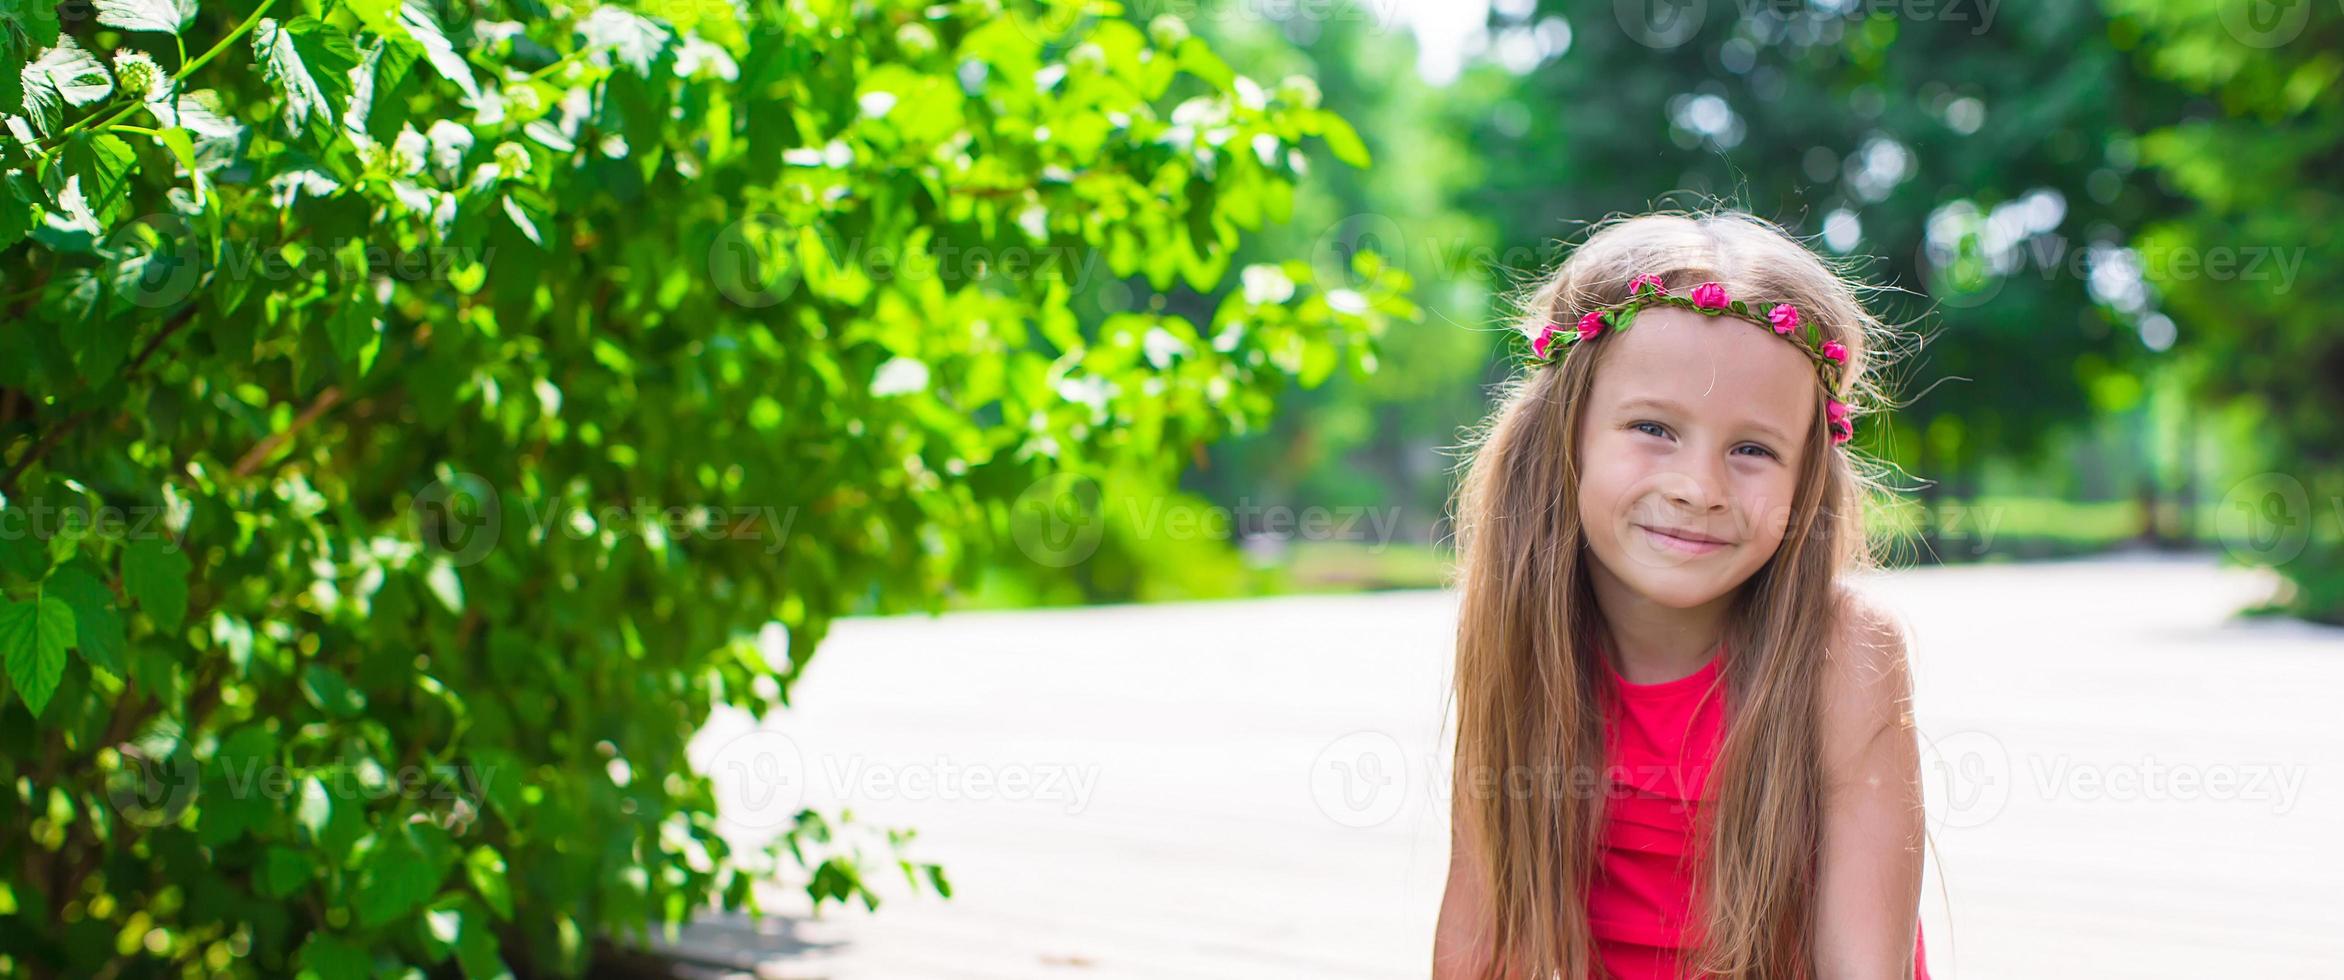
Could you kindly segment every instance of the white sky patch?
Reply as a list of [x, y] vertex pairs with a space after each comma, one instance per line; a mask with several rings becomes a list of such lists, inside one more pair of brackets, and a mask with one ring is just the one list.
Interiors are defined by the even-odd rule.
[[1428, 83], [1445, 86], [1456, 80], [1467, 61], [1485, 52], [1491, 41], [1486, 27], [1491, 12], [1488, 0], [1396, 0], [1399, 23], [1407, 26], [1414, 34], [1419, 47], [1418, 72]]

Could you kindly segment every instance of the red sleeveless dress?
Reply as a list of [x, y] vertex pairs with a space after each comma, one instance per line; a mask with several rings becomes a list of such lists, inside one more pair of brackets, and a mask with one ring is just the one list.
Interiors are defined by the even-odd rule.
[[[1687, 858], [1694, 822], [1707, 804], [1700, 792], [1716, 757], [1723, 730], [1723, 645], [1717, 654], [1690, 676], [1655, 684], [1634, 684], [1620, 675], [1600, 648], [1595, 651], [1619, 694], [1607, 722], [1607, 754], [1613, 786], [1601, 832], [1601, 855], [1588, 898], [1588, 914], [1600, 961], [1613, 976], [1625, 980], [1676, 980], [1681, 953], [1692, 945], [1693, 868]], [[1921, 935], [1917, 928], [1914, 955], [1916, 980], [1928, 980]]]

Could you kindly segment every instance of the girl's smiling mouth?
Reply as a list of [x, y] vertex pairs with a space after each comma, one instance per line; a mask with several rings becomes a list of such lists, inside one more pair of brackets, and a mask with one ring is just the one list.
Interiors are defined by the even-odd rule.
[[1688, 530], [1663, 530], [1649, 525], [1637, 524], [1638, 528], [1657, 545], [1667, 550], [1694, 556], [1709, 554], [1726, 547], [1728, 543]]

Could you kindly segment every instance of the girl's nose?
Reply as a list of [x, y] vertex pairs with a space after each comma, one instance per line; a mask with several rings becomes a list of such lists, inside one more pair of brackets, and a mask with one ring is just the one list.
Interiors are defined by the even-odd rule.
[[1689, 470], [1662, 473], [1661, 491], [1672, 504], [1696, 512], [1722, 510], [1725, 505], [1725, 495], [1714, 467], [1696, 467]]

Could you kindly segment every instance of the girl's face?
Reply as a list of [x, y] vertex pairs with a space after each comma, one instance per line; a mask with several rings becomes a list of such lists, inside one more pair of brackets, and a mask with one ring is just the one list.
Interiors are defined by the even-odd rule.
[[1610, 347], [1594, 379], [1579, 435], [1580, 518], [1600, 567], [1634, 593], [1661, 606], [1683, 609], [1703, 605], [1734, 590], [1766, 563], [1783, 539], [1809, 430], [1818, 407], [1818, 385], [1812, 363], [1801, 350], [1769, 329], [1743, 320], [1662, 306], [1641, 310], [1628, 330], [1601, 340]]

